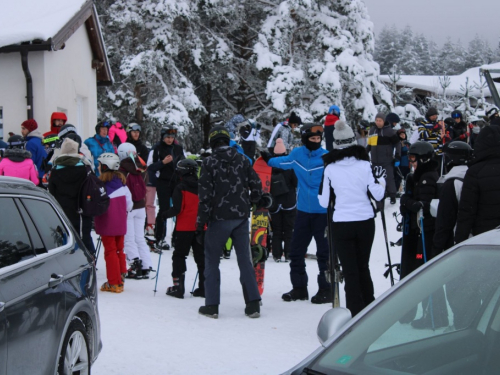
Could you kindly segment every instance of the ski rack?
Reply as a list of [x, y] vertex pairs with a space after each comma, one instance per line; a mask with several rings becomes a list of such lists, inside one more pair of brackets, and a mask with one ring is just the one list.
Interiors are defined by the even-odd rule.
[[500, 69], [484, 69], [480, 68], [479, 73], [485, 77], [487, 83], [494, 102], [497, 107], [500, 108], [500, 97], [495, 85], [495, 82], [490, 73], [500, 73]]

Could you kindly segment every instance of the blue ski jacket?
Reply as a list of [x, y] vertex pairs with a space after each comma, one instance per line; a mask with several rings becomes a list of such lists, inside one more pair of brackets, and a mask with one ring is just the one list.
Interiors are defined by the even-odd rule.
[[326, 213], [327, 210], [319, 204], [318, 196], [324, 169], [324, 164], [322, 156], [329, 152], [322, 147], [317, 150], [311, 151], [304, 146], [302, 146], [292, 150], [290, 154], [286, 156], [272, 158], [268, 161], [268, 165], [272, 167], [284, 169], [293, 169], [298, 179], [298, 197], [297, 210], [308, 213]]
[[99, 176], [98, 167], [99, 163], [98, 158], [102, 153], [116, 153], [113, 145], [107, 136], [104, 138], [96, 134], [92, 137], [89, 138], [84, 141], [92, 155], [94, 160], [95, 170], [96, 175]]

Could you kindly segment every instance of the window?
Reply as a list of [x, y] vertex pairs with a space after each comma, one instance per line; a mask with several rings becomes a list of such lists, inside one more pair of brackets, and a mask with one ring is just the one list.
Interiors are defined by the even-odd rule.
[[[3, 120], [3, 107], [0, 106], [0, 140], [4, 139]], [[9, 138], [5, 138], [5, 142], [7, 139]]]
[[15, 264], [23, 260], [31, 258], [35, 255], [25, 226], [20, 214], [12, 198], [0, 198], [0, 212], [3, 212], [0, 216], [0, 268]]
[[47, 252], [38, 232], [35, 226], [25, 208], [20, 202], [19, 200], [16, 200], [17, 205], [20, 212], [23, 218], [31, 240], [36, 256]]
[[23, 199], [22, 201], [38, 231], [45, 247], [45, 251], [49, 251], [67, 244], [68, 240], [68, 233], [65, 226], [51, 205], [46, 201], [31, 199]]

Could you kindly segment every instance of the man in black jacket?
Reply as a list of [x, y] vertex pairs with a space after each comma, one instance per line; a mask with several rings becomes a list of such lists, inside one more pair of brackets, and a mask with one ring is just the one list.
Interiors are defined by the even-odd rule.
[[157, 246], [164, 247], [164, 239], [166, 235], [166, 222], [161, 214], [170, 208], [170, 200], [177, 181], [175, 172], [177, 163], [181, 160], [185, 159], [183, 147], [175, 143], [175, 138], [177, 131], [171, 126], [167, 126], [161, 129], [161, 141], [154, 146], [153, 153], [153, 161], [148, 169], [157, 174], [157, 184], [156, 188], [159, 204], [159, 210], [156, 218], [155, 235]]
[[477, 137], [474, 148], [474, 159], [470, 164], [465, 176], [458, 211], [457, 229], [455, 235], [455, 244], [468, 239], [470, 234], [477, 235], [495, 228], [500, 225], [500, 126], [490, 125], [483, 128]]
[[140, 125], [136, 123], [130, 123], [127, 130], [127, 142], [135, 146], [137, 153], [141, 158], [145, 162], [147, 162], [149, 151], [146, 145], [145, 146], [140, 138], [142, 129]]
[[246, 304], [245, 314], [252, 318], [258, 318], [260, 314], [260, 298], [249, 248], [249, 217], [251, 204], [259, 201], [262, 195], [262, 185], [258, 176], [251, 166], [247, 158], [239, 153], [235, 148], [229, 147], [230, 136], [228, 131], [224, 127], [218, 126], [210, 130], [209, 139], [213, 154], [203, 160], [198, 188], [199, 204], [197, 223], [197, 238], [202, 242], [204, 225], [208, 224], [205, 239], [205, 306], [200, 307], [199, 314], [218, 319], [218, 307], [220, 303], [220, 277], [219, 262], [220, 252], [229, 237], [233, 238], [233, 243], [237, 256], [238, 264], [240, 271], [240, 279]]

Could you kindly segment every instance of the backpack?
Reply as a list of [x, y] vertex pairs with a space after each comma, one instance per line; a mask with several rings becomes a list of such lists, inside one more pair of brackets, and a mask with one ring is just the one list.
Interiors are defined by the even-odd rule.
[[81, 185], [78, 197], [78, 213], [84, 216], [100, 216], [106, 212], [110, 203], [110, 199], [107, 193], [105, 185], [92, 171], [90, 167], [86, 165], [87, 172], [87, 176]]

